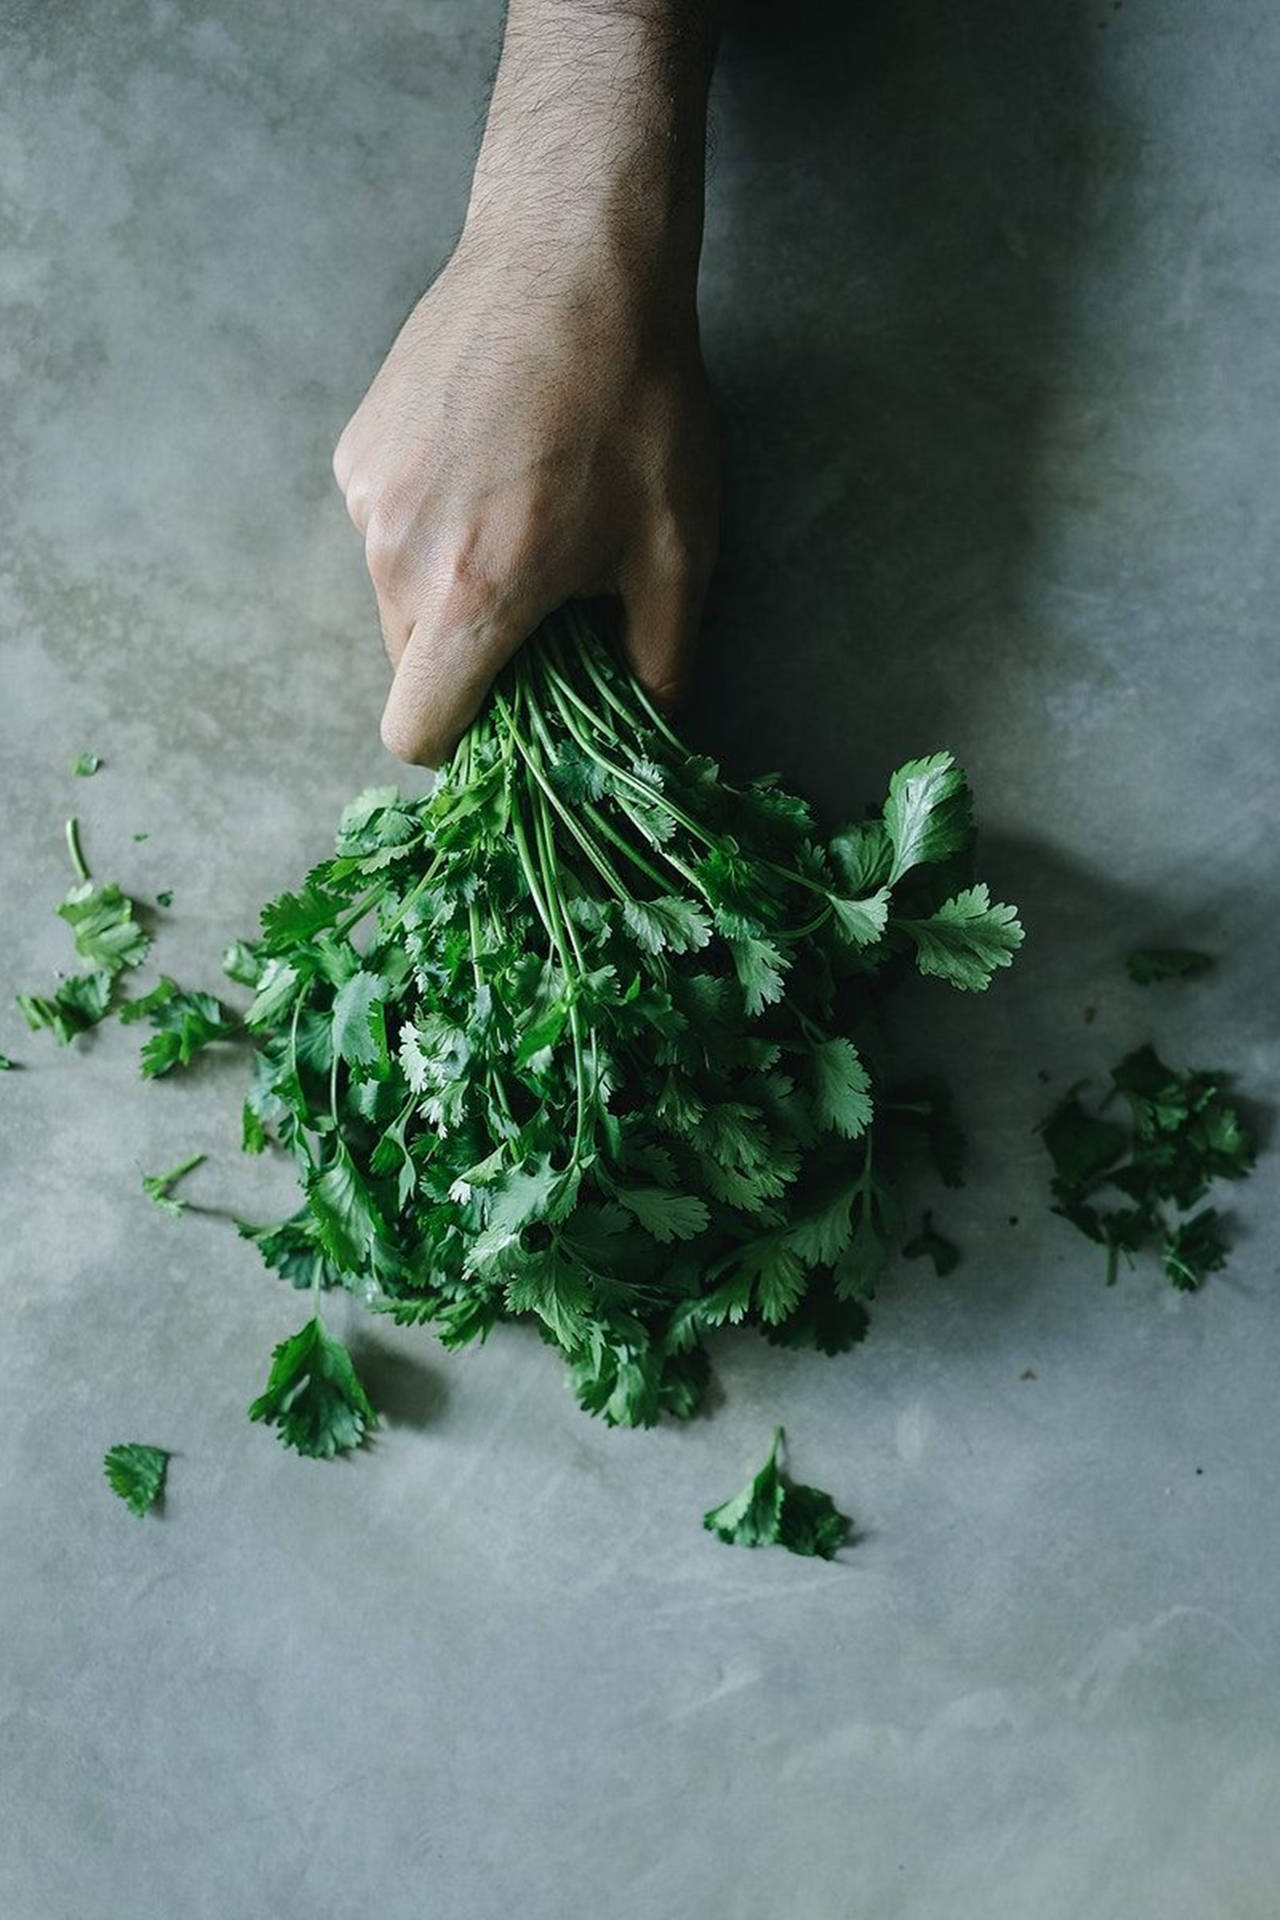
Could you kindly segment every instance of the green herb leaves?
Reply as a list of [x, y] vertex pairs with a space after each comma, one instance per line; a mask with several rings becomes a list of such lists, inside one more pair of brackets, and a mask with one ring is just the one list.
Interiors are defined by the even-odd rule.
[[141, 1184], [145, 1193], [164, 1211], [174, 1216], [179, 1216], [187, 1210], [189, 1202], [173, 1197], [172, 1188], [190, 1172], [203, 1163], [205, 1156], [197, 1153], [162, 1175], [143, 1175]]
[[168, 1464], [171, 1455], [164, 1449], [138, 1443], [121, 1443], [110, 1449], [104, 1458], [104, 1471], [111, 1488], [125, 1503], [134, 1514], [141, 1517], [158, 1504], [163, 1494]]
[[276, 1348], [266, 1389], [249, 1407], [250, 1419], [276, 1426], [280, 1442], [311, 1458], [328, 1458], [359, 1446], [368, 1430], [378, 1425], [376, 1414], [360, 1382], [346, 1348], [329, 1334], [318, 1316]]
[[1222, 1076], [1203, 1071], [1182, 1072], [1169, 1068], [1148, 1044], [1131, 1052], [1111, 1072], [1112, 1089], [1103, 1106], [1122, 1096], [1129, 1113], [1129, 1125], [1087, 1111], [1073, 1088], [1046, 1120], [1040, 1132], [1053, 1163], [1054, 1210], [1107, 1250], [1107, 1282], [1114, 1283], [1119, 1255], [1130, 1258], [1145, 1245], [1157, 1245], [1168, 1278], [1177, 1288], [1192, 1290], [1226, 1261], [1226, 1247], [1218, 1214], [1211, 1207], [1179, 1222], [1175, 1214], [1195, 1208], [1215, 1178], [1238, 1180], [1252, 1170], [1255, 1146], [1240, 1111], [1222, 1090]]
[[892, 1186], [902, 1125], [882, 1108], [868, 1045], [886, 961], [914, 951], [922, 969], [972, 991], [1008, 961], [1022, 933], [980, 885], [955, 893], [971, 834], [969, 793], [949, 754], [914, 763], [894, 777], [882, 817], [820, 840], [807, 807], [769, 779], [737, 792], [650, 713], [635, 683], [571, 606], [549, 620], [510, 665], [428, 797], [413, 802], [374, 788], [344, 809], [333, 857], [263, 909], [260, 939], [228, 948], [223, 967], [256, 994], [245, 1018], [257, 1055], [243, 1126], [248, 1151], [276, 1142], [296, 1159], [303, 1204], [292, 1221], [253, 1234], [269, 1265], [297, 1283], [338, 1284], [405, 1324], [431, 1323], [448, 1346], [483, 1337], [500, 1318], [527, 1317], [563, 1353], [584, 1408], [632, 1425], [694, 1411], [708, 1373], [700, 1337], [708, 1328], [752, 1323], [776, 1340], [843, 1350], [866, 1330], [865, 1305], [904, 1233]]
[[749, 1547], [777, 1544], [798, 1555], [831, 1559], [850, 1538], [853, 1523], [836, 1509], [829, 1495], [820, 1489], [791, 1483], [779, 1464], [785, 1434], [780, 1426], [775, 1432], [769, 1458], [737, 1496], [704, 1514], [703, 1526], [725, 1544]]

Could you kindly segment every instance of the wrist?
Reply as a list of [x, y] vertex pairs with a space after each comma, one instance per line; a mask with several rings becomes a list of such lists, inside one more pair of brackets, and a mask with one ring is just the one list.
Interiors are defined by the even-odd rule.
[[702, 233], [706, 102], [716, 37], [712, 5], [688, 0], [511, 0], [504, 46], [468, 205], [462, 243], [544, 276], [552, 264], [581, 262], [636, 288], [637, 297], [693, 298]]

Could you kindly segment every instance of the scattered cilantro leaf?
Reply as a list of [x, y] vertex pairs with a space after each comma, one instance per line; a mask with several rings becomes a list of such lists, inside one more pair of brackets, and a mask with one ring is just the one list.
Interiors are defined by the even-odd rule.
[[142, 1049], [140, 1062], [143, 1078], [157, 1078], [177, 1066], [186, 1067], [200, 1049], [216, 1041], [232, 1039], [241, 1031], [238, 1019], [211, 994], [181, 989], [169, 976], [162, 976], [157, 985], [146, 995], [120, 1006], [120, 1018], [123, 1025], [146, 1019], [155, 1031]]
[[139, 1443], [121, 1443], [111, 1448], [104, 1457], [104, 1470], [110, 1486], [136, 1516], [142, 1517], [160, 1501], [163, 1495], [170, 1453], [164, 1449]]
[[162, 908], [167, 909], [172, 905], [174, 894], [172, 889], [165, 889], [158, 891], [155, 897], [158, 905]]
[[141, 1182], [144, 1191], [161, 1209], [174, 1216], [178, 1216], [186, 1211], [189, 1203], [173, 1196], [172, 1190], [176, 1183], [204, 1162], [206, 1156], [201, 1153], [193, 1156], [164, 1173], [157, 1175], [143, 1175]]
[[68, 1045], [74, 1037], [98, 1024], [109, 1010], [114, 983], [113, 973], [105, 968], [73, 976], [59, 983], [50, 996], [20, 994], [15, 997], [31, 1031], [51, 1030], [60, 1045]]
[[99, 771], [103, 763], [100, 757], [93, 753], [80, 753], [73, 762], [71, 770], [74, 775], [81, 777], [90, 777]]
[[1179, 1219], [1203, 1199], [1215, 1178], [1241, 1179], [1251, 1171], [1257, 1150], [1242, 1113], [1223, 1090], [1222, 1076], [1202, 1070], [1182, 1072], [1167, 1065], [1149, 1044], [1130, 1051], [1112, 1070], [1108, 1103], [1121, 1096], [1129, 1110], [1129, 1124], [1088, 1112], [1074, 1087], [1058, 1104], [1039, 1129], [1054, 1166], [1051, 1190], [1055, 1211], [1106, 1251], [1106, 1281], [1113, 1285], [1121, 1257], [1131, 1263], [1144, 1248], [1158, 1249], [1167, 1279], [1179, 1289], [1194, 1290], [1225, 1263], [1228, 1249], [1223, 1225], [1214, 1207]]
[[377, 1416], [358, 1377], [347, 1349], [329, 1333], [318, 1316], [275, 1348], [267, 1387], [249, 1408], [249, 1418], [276, 1426], [281, 1443], [310, 1458], [328, 1458], [360, 1446], [367, 1432], [378, 1424]]
[[829, 1495], [819, 1489], [792, 1483], [779, 1465], [784, 1436], [782, 1427], [777, 1428], [768, 1459], [737, 1496], [704, 1514], [703, 1526], [725, 1544], [749, 1547], [777, 1544], [798, 1555], [831, 1559], [851, 1535], [851, 1522], [836, 1509]]
[[133, 919], [134, 903], [112, 882], [96, 888], [91, 880], [85, 880], [72, 889], [56, 911], [72, 927], [77, 954], [92, 965], [112, 973], [139, 965], [145, 959], [151, 944], [150, 938]]

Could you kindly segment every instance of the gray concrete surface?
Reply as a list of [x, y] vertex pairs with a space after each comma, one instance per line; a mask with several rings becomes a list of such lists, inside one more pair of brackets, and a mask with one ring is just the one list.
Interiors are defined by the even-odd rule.
[[[0, 1013], [0, 1048], [24, 1062], [0, 1087], [3, 1400], [0, 1483], [0, 1914], [7, 1920], [597, 1920], [1272, 1920], [1280, 1881], [1280, 1440], [1275, 1165], [1227, 1196], [1237, 1251], [1201, 1297], [1173, 1296], [1146, 1266], [1106, 1292], [1089, 1249], [1049, 1215], [1035, 1124], [1051, 1092], [1150, 1036], [1180, 1060], [1222, 1064], [1265, 1102], [1276, 1085], [1278, 162], [1274, 109], [1280, 18], [1268, 4], [875, 0], [848, 10], [793, 4], [729, 43], [718, 76], [703, 311], [725, 426], [729, 502], [698, 731], [742, 770], [777, 763], [832, 808], [859, 807], [899, 756], [950, 743], [973, 771], [994, 879], [1023, 905], [1031, 939], [1016, 973], [981, 1003], [922, 993], [909, 1040], [952, 1068], [975, 1140], [975, 1177], [937, 1212], [966, 1255], [945, 1283], [908, 1266], [886, 1287], [869, 1344], [839, 1362], [723, 1339], [715, 1417], [684, 1430], [610, 1434], [574, 1409], [551, 1354], [515, 1330], [455, 1359], [423, 1337], [347, 1322], [389, 1421], [367, 1455], [328, 1469], [288, 1456], [243, 1413], [296, 1309], [218, 1212], [266, 1213], [289, 1175], [236, 1157], [234, 1068], [146, 1089], [126, 1031], [63, 1054]], [[221, 942], [324, 847], [341, 800], [390, 768], [375, 736], [384, 675], [361, 558], [327, 473], [333, 438], [458, 223], [498, 21], [489, 3], [6, 0], [2, 58], [0, 307], [5, 981], [38, 986], [63, 959], [61, 820], [78, 808], [91, 863], [145, 897], [168, 885], [162, 963], [211, 986]], [[735, 1487], [782, 1418], [799, 1475], [829, 1488], [865, 1534], [834, 1566], [727, 1551], [699, 1531], [700, 1511]], [[101, 1453], [124, 1436], [175, 1449], [166, 1515], [138, 1524], [104, 1490]], [[1126, 946], [1158, 934], [1223, 954], [1215, 980], [1144, 996], [1119, 971]], [[138, 1172], [204, 1148], [190, 1192], [209, 1212], [167, 1221], [138, 1192]], [[87, 784], [65, 769], [87, 747], [107, 763]]]

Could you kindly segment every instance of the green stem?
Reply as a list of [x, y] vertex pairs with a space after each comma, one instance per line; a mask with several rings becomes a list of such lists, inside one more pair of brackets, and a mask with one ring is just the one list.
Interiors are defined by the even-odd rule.
[[67, 820], [65, 830], [67, 848], [78, 878], [81, 883], [88, 884], [91, 880], [91, 876], [83, 857], [80, 845], [78, 821], [73, 817]]
[[569, 1020], [574, 1062], [576, 1112], [574, 1137], [570, 1164], [573, 1168], [579, 1164], [586, 1127], [587, 1110], [580, 1008], [577, 997], [579, 975], [571, 962], [564, 932], [554, 874], [554, 847], [548, 810], [544, 798], [535, 812], [535, 833], [551, 919], [552, 936], [569, 986]]

